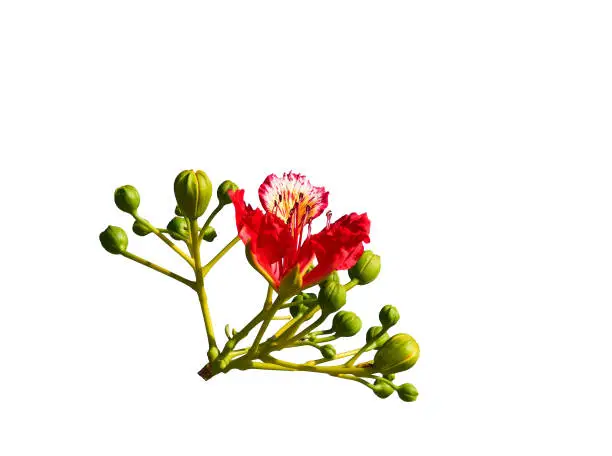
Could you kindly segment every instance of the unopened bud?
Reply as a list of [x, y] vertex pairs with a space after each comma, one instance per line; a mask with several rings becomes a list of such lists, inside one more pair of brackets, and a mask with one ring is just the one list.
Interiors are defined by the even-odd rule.
[[212, 195], [212, 185], [207, 175], [203, 171], [185, 170], [176, 177], [174, 184], [174, 191], [177, 203], [180, 210], [185, 216], [193, 220], [203, 215], [207, 208]]
[[332, 324], [332, 329], [337, 337], [350, 337], [356, 334], [360, 331], [362, 324], [361, 320], [355, 313], [346, 311], [339, 311], [334, 317]]
[[409, 334], [397, 334], [392, 337], [379, 349], [374, 358], [374, 368], [379, 372], [385, 374], [401, 372], [409, 369], [417, 362], [420, 353], [418, 344]]
[[398, 395], [400, 399], [406, 402], [411, 402], [416, 401], [418, 395], [418, 391], [415, 386], [409, 383], [406, 383], [399, 386], [397, 390]]
[[238, 186], [233, 182], [229, 180], [226, 180], [220, 184], [217, 190], [217, 196], [219, 203], [219, 205], [223, 206], [231, 203], [231, 199], [228, 192], [238, 190]]
[[385, 305], [381, 310], [379, 314], [379, 319], [384, 328], [389, 328], [395, 325], [399, 321], [400, 317], [399, 310], [398, 312], [397, 308], [391, 305]]
[[105, 250], [112, 254], [120, 254], [125, 252], [127, 248], [128, 243], [128, 239], [127, 235], [123, 229], [119, 227], [115, 226], [108, 226], [104, 231], [99, 234], [99, 239], [102, 245]]
[[116, 189], [114, 193], [114, 200], [117, 207], [121, 210], [127, 213], [135, 214], [139, 206], [140, 202], [140, 197], [138, 192], [136, 188], [130, 185], [125, 185]]
[[334, 271], [325, 278], [320, 284], [321, 287], [325, 287], [331, 283], [339, 283], [340, 281], [340, 277], [337, 271]]
[[310, 308], [308, 304], [304, 303], [304, 300], [308, 300], [310, 299], [307, 294], [301, 293], [296, 296], [292, 299], [292, 304], [289, 308], [290, 313], [292, 317], [296, 317], [301, 314], [305, 314]]
[[380, 273], [381, 265], [380, 257], [369, 250], [366, 250], [355, 265], [348, 270], [350, 279], [357, 279], [360, 285], [367, 284], [375, 280]]
[[211, 242], [217, 237], [217, 233], [215, 229], [211, 226], [207, 226], [204, 231], [203, 238], [206, 242]]
[[152, 232], [152, 231], [148, 225], [139, 220], [137, 220], [133, 223], [132, 227], [132, 231], [139, 236], [145, 236], [150, 233]]
[[182, 217], [175, 217], [171, 219], [167, 226], [167, 228], [171, 237], [176, 240], [188, 240], [190, 233], [189, 226], [186, 220]]
[[320, 346], [320, 351], [322, 355], [325, 359], [330, 359], [330, 360], [334, 358], [336, 354], [336, 350], [335, 349], [332, 345], [328, 344], [321, 347]]
[[377, 379], [373, 386], [373, 390], [376, 395], [380, 398], [386, 398], [393, 394], [395, 390], [391, 385], [383, 380]]
[[[373, 349], [378, 349], [384, 345], [389, 338], [389, 336], [381, 326], [374, 326], [369, 328], [366, 334], [366, 341], [369, 345], [372, 341], [376, 340], [374, 344]], [[385, 334], [380, 335], [382, 331]]]
[[332, 281], [321, 287], [318, 297], [318, 301], [322, 311], [324, 313], [330, 314], [337, 311], [346, 304], [346, 289], [338, 282]]

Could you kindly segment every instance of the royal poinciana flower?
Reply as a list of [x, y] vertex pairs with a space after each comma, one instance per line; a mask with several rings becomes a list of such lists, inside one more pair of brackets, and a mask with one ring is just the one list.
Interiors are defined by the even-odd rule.
[[285, 277], [291, 275], [299, 280], [300, 288], [305, 289], [320, 282], [335, 270], [343, 270], [352, 268], [364, 251], [363, 242], [369, 242], [370, 222], [366, 214], [350, 213], [331, 223], [331, 213], [327, 211], [327, 226], [317, 234], [311, 234], [312, 221], [324, 212], [328, 204], [328, 194], [323, 187], [315, 187], [302, 175], [290, 172], [280, 177], [273, 174], [269, 175], [259, 188], [259, 197], [264, 211], [245, 204], [243, 188], [230, 193], [235, 209], [238, 235], [247, 247], [247, 253], [252, 264], [270, 283], [277, 291]]

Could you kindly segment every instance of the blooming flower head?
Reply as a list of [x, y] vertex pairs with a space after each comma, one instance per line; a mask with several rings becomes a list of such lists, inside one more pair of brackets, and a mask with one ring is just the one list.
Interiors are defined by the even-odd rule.
[[244, 202], [244, 189], [233, 191], [230, 195], [235, 208], [238, 234], [247, 247], [247, 253], [253, 266], [261, 273], [277, 291], [284, 278], [291, 274], [298, 278], [303, 290], [320, 282], [335, 270], [349, 269], [355, 264], [363, 252], [363, 242], [369, 242], [370, 222], [366, 214], [349, 213], [331, 224], [331, 213], [327, 212], [327, 226], [320, 232], [312, 235], [311, 222], [324, 212], [328, 204], [328, 194], [323, 187], [315, 187], [302, 175], [290, 172], [279, 177], [274, 174], [269, 175], [259, 188], [259, 196], [263, 209], [254, 208]]

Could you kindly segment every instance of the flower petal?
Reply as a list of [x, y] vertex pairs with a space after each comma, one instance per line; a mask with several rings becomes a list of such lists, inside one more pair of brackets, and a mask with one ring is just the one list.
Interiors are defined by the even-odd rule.
[[272, 214], [264, 213], [258, 208], [254, 209], [244, 202], [244, 190], [238, 190], [228, 193], [235, 207], [237, 231], [239, 236], [250, 252], [258, 266], [264, 269], [275, 282], [279, 282], [282, 274], [281, 265], [282, 260], [294, 249], [294, 241], [288, 226]]
[[264, 210], [269, 213], [276, 215], [287, 224], [293, 215], [301, 226], [317, 217], [324, 211], [328, 204], [328, 194], [323, 187], [314, 187], [304, 175], [290, 172], [279, 177], [274, 174], [268, 176], [259, 188], [259, 197]]
[[325, 229], [309, 238], [305, 244], [309, 243], [317, 258], [318, 265], [304, 277], [304, 286], [310, 286], [319, 282], [335, 270], [344, 270], [353, 267], [364, 251], [363, 243], [369, 243], [370, 221], [366, 214], [351, 213], [342, 217]]
[[246, 246], [252, 239], [256, 238], [260, 228], [264, 214], [260, 209], [254, 209], [249, 205], [244, 202], [244, 189], [239, 189], [239, 190], [227, 192], [233, 203], [235, 210], [236, 223], [238, 234]]

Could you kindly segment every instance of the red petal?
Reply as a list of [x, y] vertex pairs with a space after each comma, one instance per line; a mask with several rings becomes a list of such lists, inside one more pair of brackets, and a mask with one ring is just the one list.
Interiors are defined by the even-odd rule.
[[256, 262], [276, 281], [280, 280], [280, 269], [277, 264], [293, 247], [293, 240], [288, 226], [272, 214], [263, 213], [260, 209], [253, 209], [250, 205], [246, 205], [244, 201], [244, 191], [243, 189], [228, 193], [235, 207], [236, 219], [238, 234], [245, 245], [249, 244], [251, 252], [255, 258]]
[[294, 247], [294, 241], [288, 226], [281, 221], [274, 215], [266, 213], [263, 217], [255, 243], [259, 255], [264, 255], [271, 264], [279, 261], [290, 253]]
[[364, 250], [363, 243], [369, 241], [370, 221], [366, 214], [351, 213], [342, 217], [325, 229], [309, 238], [307, 243], [311, 243], [318, 262], [317, 266], [304, 277], [304, 283], [308, 286], [315, 284], [322, 280], [333, 271], [349, 269], [357, 262]]
[[236, 223], [238, 234], [245, 245], [257, 238], [264, 214], [260, 209], [253, 209], [250, 205], [246, 205], [244, 201], [244, 190], [240, 188], [240, 190], [227, 192], [234, 205], [235, 211]]

